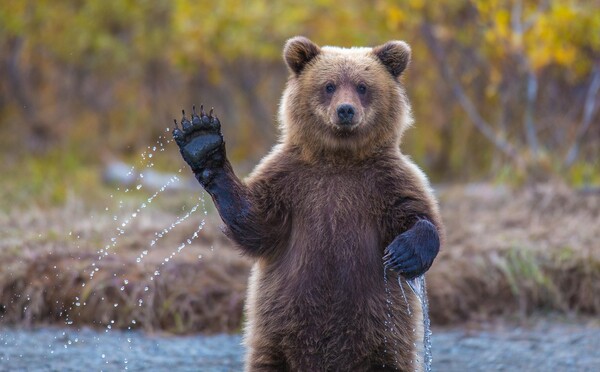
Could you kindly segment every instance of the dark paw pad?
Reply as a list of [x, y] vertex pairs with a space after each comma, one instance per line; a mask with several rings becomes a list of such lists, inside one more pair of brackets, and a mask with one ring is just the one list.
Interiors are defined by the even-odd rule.
[[431, 266], [439, 250], [440, 243], [439, 236], [435, 227], [432, 223], [426, 220], [419, 220], [412, 228], [396, 237], [392, 243], [385, 250], [384, 263], [386, 268], [391, 268], [408, 279], [417, 277], [425, 273]]
[[213, 110], [206, 114], [202, 105], [201, 107], [200, 114], [197, 114], [194, 105], [191, 120], [188, 120], [184, 111], [182, 111], [181, 128], [179, 128], [176, 121], [172, 134], [174, 139], [177, 144], [184, 159], [191, 167], [195, 173], [201, 173], [206, 167], [214, 168], [222, 165], [225, 158], [224, 140], [220, 130], [221, 126], [218, 118], [213, 115]]

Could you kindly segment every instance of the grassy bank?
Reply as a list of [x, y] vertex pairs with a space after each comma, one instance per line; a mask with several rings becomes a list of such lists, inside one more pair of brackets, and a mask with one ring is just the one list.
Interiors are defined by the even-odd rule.
[[[39, 209], [33, 206], [0, 212], [0, 255], [0, 324], [70, 324], [117, 328], [138, 328], [178, 333], [238, 331], [241, 326], [246, 283], [251, 263], [235, 251], [219, 230], [219, 222], [207, 200], [207, 216], [197, 200], [188, 196], [168, 195], [134, 216], [147, 197], [121, 194], [109, 206], [85, 204], [80, 196], [68, 195], [63, 206]], [[597, 238], [600, 231], [600, 194], [579, 192], [561, 187], [542, 186], [515, 191], [499, 187], [470, 185], [465, 187], [444, 187], [439, 191], [443, 216], [448, 230], [447, 244], [428, 275], [431, 315], [434, 323], [439, 325], [475, 320], [484, 320], [499, 316], [522, 317], [547, 312], [570, 314], [600, 314], [600, 251]]]
[[580, 192], [557, 186], [541, 186], [513, 192], [509, 190], [481, 186], [445, 190], [442, 196], [442, 209], [448, 232], [448, 243], [445, 251], [441, 253], [428, 276], [432, 315], [436, 323], [441, 324], [474, 319], [485, 319], [497, 316], [524, 317], [535, 313], [556, 312], [567, 314], [600, 314], [600, 250], [598, 238], [600, 231], [600, 193]]

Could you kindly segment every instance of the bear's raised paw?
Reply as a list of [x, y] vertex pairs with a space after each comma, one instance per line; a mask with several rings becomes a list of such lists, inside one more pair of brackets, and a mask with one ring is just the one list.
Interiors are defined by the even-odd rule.
[[196, 109], [193, 105], [193, 111], [191, 116], [191, 120], [188, 120], [183, 109], [180, 129], [175, 119], [175, 127], [172, 132], [173, 137], [179, 148], [184, 159], [189, 165], [202, 185], [206, 185], [212, 178], [215, 171], [223, 166], [226, 157], [225, 152], [225, 145], [221, 131], [221, 126], [218, 118], [213, 115], [213, 108], [207, 115], [205, 112], [201, 104], [200, 114], [196, 113]]

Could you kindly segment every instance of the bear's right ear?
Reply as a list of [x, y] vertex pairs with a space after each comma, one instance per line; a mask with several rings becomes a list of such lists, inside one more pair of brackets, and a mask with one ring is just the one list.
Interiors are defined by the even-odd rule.
[[296, 75], [300, 74], [308, 62], [309, 62], [320, 53], [320, 49], [317, 45], [307, 38], [302, 36], [297, 36], [288, 40], [285, 45], [283, 55], [285, 61], [289, 69]]
[[396, 78], [405, 70], [410, 61], [411, 55], [411, 50], [409, 45], [403, 41], [391, 41], [376, 47], [372, 51], [392, 75]]

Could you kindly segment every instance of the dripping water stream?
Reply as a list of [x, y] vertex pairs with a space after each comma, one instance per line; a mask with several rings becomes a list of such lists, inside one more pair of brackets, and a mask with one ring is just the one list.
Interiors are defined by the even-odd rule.
[[[426, 286], [425, 275], [420, 276], [406, 281], [408, 285], [419, 300], [422, 308], [423, 320], [423, 345], [422, 354], [419, 359], [423, 361], [423, 370], [426, 372], [432, 372], [432, 361], [431, 338], [430, 322]], [[403, 288], [402, 283], [403, 278], [400, 275], [398, 282], [401, 288]]]
[[[425, 275], [420, 276], [409, 280], [405, 279], [401, 276], [398, 277], [398, 284], [400, 288], [403, 300], [406, 306], [408, 316], [414, 316], [414, 311], [411, 311], [411, 307], [403, 285], [404, 280], [408, 286], [418, 299], [422, 309], [423, 319], [423, 332], [422, 349], [418, 344], [414, 344], [417, 350], [416, 360], [413, 361], [417, 365], [422, 364], [423, 371], [428, 372], [432, 372], [432, 350], [431, 339], [432, 333], [430, 327], [430, 323], [428, 301], [426, 288]], [[393, 307], [392, 294], [388, 284], [387, 270], [384, 270], [384, 280], [386, 295], [386, 300], [387, 314], [385, 324], [387, 331], [394, 335], [397, 331], [392, 320], [392, 309]], [[386, 346], [385, 352], [390, 355], [389, 347], [393, 348], [394, 352], [394, 359], [397, 363], [397, 354], [398, 346], [396, 342], [392, 345], [388, 345], [388, 338], [384, 335], [384, 342]], [[416, 333], [416, 329], [414, 327], [411, 332]]]

